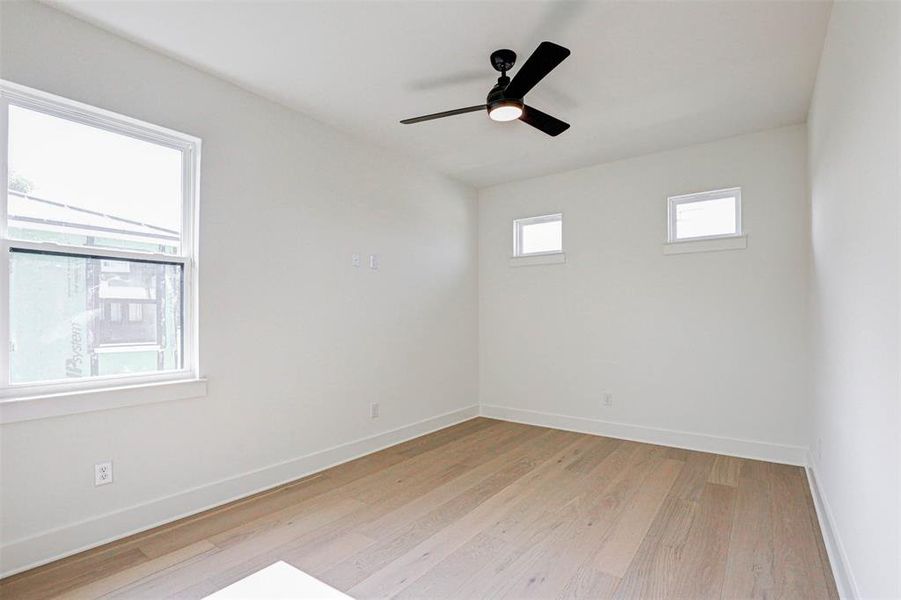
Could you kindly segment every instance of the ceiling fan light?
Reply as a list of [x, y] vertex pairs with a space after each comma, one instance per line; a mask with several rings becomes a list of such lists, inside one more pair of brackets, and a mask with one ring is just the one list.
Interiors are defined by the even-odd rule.
[[502, 103], [491, 107], [489, 110], [489, 116], [492, 120], [500, 122], [505, 122], [518, 119], [523, 115], [523, 110], [521, 105], [513, 103]]

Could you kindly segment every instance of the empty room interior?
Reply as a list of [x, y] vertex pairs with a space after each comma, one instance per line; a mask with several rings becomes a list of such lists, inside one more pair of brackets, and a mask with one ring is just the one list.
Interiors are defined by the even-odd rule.
[[0, 0], [0, 210], [0, 598], [595, 599], [901, 599], [901, 0], [130, 0]]

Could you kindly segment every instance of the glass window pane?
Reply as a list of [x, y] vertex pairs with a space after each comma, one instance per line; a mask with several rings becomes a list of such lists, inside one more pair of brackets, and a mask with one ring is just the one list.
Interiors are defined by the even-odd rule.
[[183, 364], [182, 265], [163, 264], [13, 251], [10, 255], [10, 325], [11, 331], [10, 382], [17, 383], [178, 370]]
[[10, 238], [39, 241], [50, 241], [78, 245], [159, 252], [173, 254], [179, 251], [181, 231], [182, 181], [182, 151], [17, 106], [9, 106], [9, 189], [8, 224]]
[[543, 252], [558, 252], [562, 250], [562, 221], [559, 220], [528, 224], [523, 224], [520, 231], [521, 241], [521, 250], [522, 254], [527, 254]]
[[732, 234], [736, 233], [736, 199], [731, 197], [717, 199], [680, 203], [675, 205], [676, 217], [676, 238], [681, 239]]

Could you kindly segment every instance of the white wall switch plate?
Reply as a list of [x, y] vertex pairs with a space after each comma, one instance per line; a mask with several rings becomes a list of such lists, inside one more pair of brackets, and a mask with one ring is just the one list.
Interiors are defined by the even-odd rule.
[[380, 414], [380, 410], [379, 403], [371, 403], [370, 406], [370, 418], [378, 418]]
[[352, 256], [352, 266], [358, 269], [361, 265], [361, 255], [358, 253], [353, 253]]
[[100, 486], [112, 483], [113, 481], [113, 467], [111, 461], [95, 463], [95, 486]]
[[378, 270], [380, 265], [380, 260], [378, 254], [374, 254], [369, 257], [370, 270]]

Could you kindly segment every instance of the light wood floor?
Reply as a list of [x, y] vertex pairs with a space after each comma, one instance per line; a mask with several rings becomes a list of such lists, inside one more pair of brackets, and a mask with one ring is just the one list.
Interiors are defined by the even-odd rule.
[[281, 559], [357, 598], [837, 598], [804, 473], [798, 468], [478, 418], [388, 449], [279, 488], [1, 581], [2, 598], [127, 598], [202, 597]]

